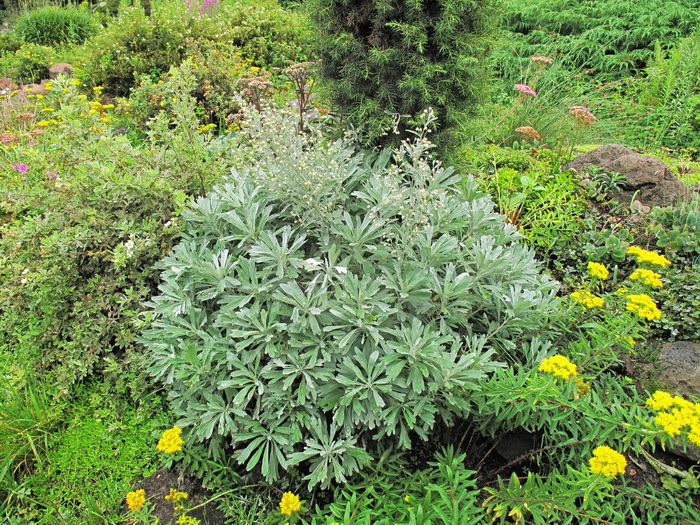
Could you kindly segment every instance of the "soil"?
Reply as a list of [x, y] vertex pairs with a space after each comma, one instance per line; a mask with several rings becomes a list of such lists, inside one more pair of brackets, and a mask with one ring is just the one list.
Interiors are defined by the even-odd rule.
[[[184, 507], [189, 508], [194, 508], [216, 495], [202, 487], [201, 483], [194, 478], [179, 475], [162, 467], [152, 475], [139, 482], [133, 490], [143, 489], [150, 503], [153, 515], [158, 518], [157, 524], [165, 525], [172, 524], [181, 514], [174, 512], [172, 502], [164, 499], [169, 494], [171, 488], [189, 494]], [[226, 522], [224, 513], [216, 507], [216, 502], [212, 502], [187, 513], [187, 515], [200, 520], [200, 525], [224, 525]], [[123, 515], [127, 517], [128, 509], [125, 503], [123, 509]], [[132, 524], [127, 519], [126, 524]]]

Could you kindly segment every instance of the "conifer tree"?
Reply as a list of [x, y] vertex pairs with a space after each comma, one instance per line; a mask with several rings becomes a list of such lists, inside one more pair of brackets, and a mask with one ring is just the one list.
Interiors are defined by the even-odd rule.
[[380, 141], [382, 130], [391, 127], [393, 114], [416, 116], [428, 107], [432, 107], [443, 130], [464, 118], [475, 105], [484, 82], [488, 76], [482, 59], [489, 49], [490, 39], [497, 17], [494, 0], [314, 0], [314, 15], [321, 31], [319, 42], [322, 74], [334, 102], [349, 121], [365, 128], [365, 141], [370, 144]]

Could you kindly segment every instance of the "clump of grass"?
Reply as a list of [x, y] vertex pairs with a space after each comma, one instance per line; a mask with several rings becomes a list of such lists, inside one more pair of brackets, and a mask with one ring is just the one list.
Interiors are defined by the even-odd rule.
[[14, 30], [20, 38], [26, 42], [46, 46], [54, 46], [64, 44], [82, 44], [97, 31], [97, 24], [89, 10], [73, 6], [63, 7], [48, 5], [37, 9], [25, 12], [15, 22]]

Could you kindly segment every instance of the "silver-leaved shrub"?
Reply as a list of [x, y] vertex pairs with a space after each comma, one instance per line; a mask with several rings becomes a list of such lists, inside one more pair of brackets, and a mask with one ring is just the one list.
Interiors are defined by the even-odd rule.
[[227, 181], [182, 214], [186, 224], [181, 243], [162, 261], [161, 293], [150, 301], [149, 325], [141, 338], [147, 347], [150, 373], [168, 386], [172, 408], [191, 442], [207, 442], [212, 459], [235, 456], [240, 464], [273, 482], [285, 469], [305, 474], [310, 486], [341, 482], [371, 460], [372, 443], [378, 440], [409, 449], [414, 438], [428, 439], [435, 424], [468, 415], [468, 398], [495, 369], [518, 361], [520, 344], [538, 331], [552, 307], [556, 284], [540, 274], [532, 251], [520, 243], [519, 235], [494, 212], [492, 202], [470, 178], [465, 181], [430, 158], [425, 129], [393, 151], [357, 152], [349, 139], [330, 140], [317, 130], [297, 133], [298, 115], [283, 110], [249, 111], [241, 131], [237, 166]]

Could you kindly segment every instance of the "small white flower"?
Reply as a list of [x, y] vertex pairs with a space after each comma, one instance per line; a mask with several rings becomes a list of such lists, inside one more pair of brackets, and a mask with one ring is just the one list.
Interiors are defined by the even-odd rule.
[[26, 275], [29, 271], [29, 270], [30, 269], [26, 268], [22, 271], [22, 275]]

